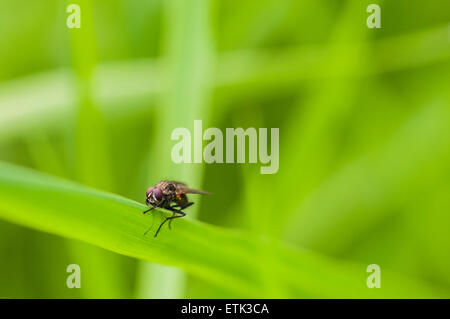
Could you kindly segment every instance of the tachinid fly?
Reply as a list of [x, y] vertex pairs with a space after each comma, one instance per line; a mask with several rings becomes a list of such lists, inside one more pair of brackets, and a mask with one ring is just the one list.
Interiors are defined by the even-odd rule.
[[[168, 217], [161, 223], [154, 236], [155, 237], [157, 236], [162, 226], [169, 220], [169, 230], [171, 227], [171, 223], [173, 219], [183, 217], [186, 215], [182, 210], [194, 204], [193, 202], [189, 202], [186, 194], [211, 194], [202, 190], [191, 189], [185, 184], [179, 182], [163, 180], [154, 186], [150, 187], [146, 192], [146, 204], [153, 207], [143, 212], [143, 215], [157, 207], [167, 209], [173, 213], [171, 217]], [[143, 234], [145, 235], [149, 230], [148, 230]]]

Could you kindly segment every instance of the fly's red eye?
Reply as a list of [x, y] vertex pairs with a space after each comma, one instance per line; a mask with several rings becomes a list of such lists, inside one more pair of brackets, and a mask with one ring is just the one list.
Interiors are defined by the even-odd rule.
[[163, 196], [162, 192], [159, 188], [155, 188], [153, 191], [153, 195], [157, 201], [161, 201]]
[[147, 198], [154, 189], [154, 187], [150, 187], [146, 192], [146, 193]]

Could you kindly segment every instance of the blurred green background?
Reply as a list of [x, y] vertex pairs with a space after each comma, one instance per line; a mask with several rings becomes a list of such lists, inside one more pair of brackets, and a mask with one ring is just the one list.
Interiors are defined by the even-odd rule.
[[[429, 286], [450, 298], [450, 8], [447, 0], [416, 1], [376, 1], [381, 7], [381, 29], [368, 29], [366, 6], [374, 1], [224, 0], [126, 0], [92, 1], [26, 0], [14, 1], [0, 0], [0, 159], [144, 202], [146, 189], [161, 179], [174, 179], [213, 192], [213, 196], [193, 198], [197, 204], [187, 210], [188, 217], [227, 228], [243, 230], [262, 240], [275, 240], [331, 258], [368, 265], [372, 264]], [[213, 298], [250, 297], [187, 274], [180, 269], [143, 262], [84, 243], [34, 230], [0, 220], [0, 298]], [[259, 175], [260, 164], [173, 164], [170, 157], [172, 129], [179, 127], [193, 128], [194, 119], [203, 119], [203, 128], [252, 127], [280, 128], [280, 166], [277, 175]], [[271, 288], [260, 297], [310, 297], [309, 293], [292, 295], [278, 291], [271, 271], [261, 263], [262, 277]], [[81, 265], [83, 289], [66, 288], [66, 265], [74, 263]], [[81, 29], [68, 29], [66, 7], [71, 2], [81, 6]]]

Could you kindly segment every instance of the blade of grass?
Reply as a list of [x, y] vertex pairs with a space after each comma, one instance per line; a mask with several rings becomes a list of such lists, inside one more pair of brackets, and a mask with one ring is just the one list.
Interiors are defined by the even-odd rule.
[[[202, 178], [202, 165], [176, 164], [169, 160], [163, 161], [151, 160], [160, 157], [170, 159], [172, 143], [166, 143], [170, 138], [172, 130], [178, 127], [190, 127], [196, 119], [202, 119], [204, 127], [208, 124], [209, 116], [208, 112], [210, 72], [212, 61], [212, 42], [210, 32], [210, 5], [208, 1], [185, 1], [174, 0], [165, 2], [166, 15], [165, 22], [167, 31], [166, 42], [167, 50], [164, 67], [164, 74], [169, 88], [164, 96], [156, 118], [157, 132], [150, 160], [150, 171], [149, 185], [163, 178], [168, 177], [189, 183], [199, 188]], [[143, 264], [140, 269], [140, 275], [143, 279], [139, 281], [139, 296], [149, 298], [179, 298], [184, 296], [185, 284], [185, 276], [179, 269], [167, 268], [150, 264]], [[198, 200], [195, 206], [189, 209], [188, 218], [195, 218], [196, 212], [199, 205]], [[162, 278], [171, 278], [173, 279], [164, 283], [164, 294], [161, 294]]]
[[[356, 160], [340, 169], [315, 190], [311, 192], [295, 211], [286, 226], [286, 237], [302, 245], [321, 250], [325, 247], [328, 254], [337, 253], [352, 245], [361, 236], [368, 232], [368, 228], [374, 225], [386, 215], [400, 211], [407, 205], [411, 205], [411, 198], [415, 198], [414, 193], [422, 197], [425, 189], [434, 185], [449, 171], [448, 164], [450, 156], [450, 133], [449, 129], [450, 117], [448, 98], [444, 96], [423, 107], [413, 114], [391, 139], [382, 146], [365, 153]], [[393, 210], [387, 207], [397, 207]]]
[[253, 255], [260, 249], [269, 249], [274, 258], [266, 261], [273, 268], [273, 274], [292, 297], [416, 297], [434, 297], [443, 295], [422, 283], [384, 271], [384, 289], [367, 289], [366, 278], [365, 266], [329, 259], [309, 252], [298, 250], [277, 243], [269, 244], [256, 240], [241, 233], [226, 230], [195, 221], [182, 219], [175, 223], [172, 231], [164, 229], [157, 238], [142, 236], [149, 223], [153, 220], [152, 232], [157, 228], [162, 212], [156, 211], [153, 215], [142, 216], [143, 205], [119, 196], [107, 193], [27, 169], [0, 162], [0, 217], [12, 222], [59, 235], [77, 239], [126, 255], [153, 262], [180, 267], [192, 274], [238, 293], [243, 297], [257, 297], [262, 285], [257, 274], [260, 261]]
[[[92, 2], [88, 0], [81, 0], [77, 3], [83, 8], [83, 28], [68, 30], [73, 68], [75, 73], [76, 109], [76, 121], [71, 141], [72, 146], [69, 150], [75, 156], [68, 156], [71, 166], [74, 170], [76, 180], [84, 184], [110, 191], [114, 189], [106, 120], [93, 97], [93, 73], [96, 67], [97, 53]], [[70, 242], [69, 248], [74, 259], [73, 262], [78, 263], [84, 268], [84, 273], [95, 278], [95, 284], [85, 284], [87, 297], [94, 298], [117, 298], [123, 296], [123, 276], [119, 276], [120, 270], [121, 257], [91, 245], [83, 245], [77, 242]], [[95, 277], [91, 273], [96, 273]]]
[[73, 165], [75, 165], [76, 179], [85, 184], [100, 187], [106, 190], [113, 190], [112, 176], [110, 165], [110, 155], [108, 151], [109, 146], [106, 128], [106, 122], [104, 117], [93, 98], [92, 92], [93, 88], [92, 75], [96, 65], [96, 44], [93, 27], [93, 14], [90, 0], [81, 0], [80, 4], [83, 8], [83, 28], [70, 30], [69, 35], [71, 46], [73, 65], [76, 76], [77, 115], [76, 117], [74, 141], [75, 157]]
[[[295, 189], [297, 202], [301, 202], [306, 195], [328, 176], [333, 169], [338, 156], [339, 142], [342, 128], [340, 126], [347, 121], [356, 106], [352, 101], [358, 88], [359, 81], [353, 79], [331, 77], [329, 78], [312, 80], [306, 84], [311, 96], [305, 98], [303, 93], [294, 112], [290, 117], [286, 128], [284, 145], [288, 145], [280, 156], [284, 159], [275, 190], [280, 191], [275, 198], [280, 198], [287, 187]], [[361, 19], [360, 3], [349, 1], [336, 23], [332, 33], [327, 55], [323, 57], [322, 64], [313, 72], [319, 74], [328, 72], [334, 75], [342, 70], [351, 73], [357, 69], [366, 69], [367, 63], [367, 54], [365, 50], [366, 30], [358, 27]], [[280, 236], [292, 206], [291, 202], [281, 203], [273, 203], [281, 209], [282, 216], [272, 217], [272, 227]], [[354, 48], [351, 55], [348, 54], [346, 43], [353, 41], [361, 44], [360, 48]]]
[[[306, 80], [329, 75], [320, 75], [313, 72], [322, 61], [325, 52], [322, 48], [301, 46], [275, 51], [240, 51], [223, 53], [219, 55], [214, 78], [211, 82], [212, 87], [228, 98], [236, 94], [244, 95], [286, 91], [292, 92], [298, 89], [298, 84]], [[48, 71], [2, 84], [0, 88], [0, 138], [7, 138], [39, 125], [64, 127], [74, 113], [74, 93], [72, 86], [74, 80], [72, 71], [67, 69]], [[101, 111], [110, 115], [121, 115], [125, 112], [138, 112], [132, 107], [122, 108], [131, 99], [142, 102], [157, 98], [168, 89], [162, 81], [161, 60], [144, 59], [134, 61], [107, 63], [97, 66], [93, 76], [93, 98], [102, 107]], [[333, 76], [365, 76], [419, 67], [448, 60], [450, 53], [450, 44], [447, 40], [448, 34], [448, 25], [431, 29], [383, 39], [373, 43], [371, 50], [375, 61], [368, 70], [351, 70], [351, 75], [344, 69]], [[353, 50], [359, 50], [359, 45], [353, 47], [348, 43], [347, 52], [350, 56]], [[403, 53], [401, 58], [389, 54], [394, 51]], [[139, 103], [140, 107], [145, 108], [149, 103]]]
[[[77, 263], [83, 271], [85, 282], [82, 289], [78, 291], [80, 297], [85, 298], [125, 298], [130, 296], [126, 294], [125, 284], [123, 279], [120, 275], [119, 265], [121, 257], [98, 247], [72, 240], [65, 240], [62, 244], [66, 246], [69, 258], [65, 260], [66, 264]], [[38, 132], [30, 138], [25, 137], [25, 141], [30, 153], [31, 161], [34, 167], [40, 171], [48, 173], [54, 176], [63, 177], [67, 177], [67, 173], [64, 168], [54, 146], [45, 132]], [[34, 244], [39, 245], [39, 242]]]
[[[295, 202], [301, 202], [306, 190], [316, 183], [331, 167], [330, 163], [335, 157], [335, 142], [336, 123], [342, 122], [349, 114], [350, 97], [354, 94], [355, 87], [354, 80], [330, 77], [325, 79], [310, 81], [307, 85], [314, 94], [305, 103], [303, 93], [301, 96], [302, 104], [297, 106], [294, 113], [289, 116], [289, 124], [282, 144], [288, 146], [281, 155], [283, 162], [281, 169], [277, 174], [278, 179], [265, 176], [249, 174], [246, 188], [247, 196], [247, 212], [253, 212], [252, 220], [256, 224], [253, 228], [266, 236], [280, 238], [292, 206], [294, 202], [279, 200], [285, 197], [287, 189], [295, 190]], [[313, 73], [321, 74], [326, 70], [334, 75], [339, 69], [344, 69], [350, 72], [352, 68], [364, 68], [365, 59], [363, 50], [354, 50], [351, 56], [346, 55], [346, 44], [351, 40], [363, 44], [365, 34], [364, 29], [358, 28], [360, 19], [358, 3], [349, 2], [336, 23], [331, 34], [331, 41], [326, 56], [322, 57], [322, 64]], [[277, 281], [270, 282], [273, 277], [267, 275], [268, 291], [277, 289], [282, 292], [277, 286]], [[253, 200], [257, 197], [264, 198], [264, 206]], [[261, 261], [268, 258], [266, 251], [261, 251]], [[280, 210], [276, 215], [272, 213], [274, 209]]]

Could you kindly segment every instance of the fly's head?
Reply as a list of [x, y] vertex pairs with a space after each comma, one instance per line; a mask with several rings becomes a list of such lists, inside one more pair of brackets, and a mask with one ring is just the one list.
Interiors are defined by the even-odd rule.
[[157, 187], [150, 187], [146, 192], [146, 197], [147, 195], [146, 201], [146, 203], [149, 207], [150, 205], [155, 206], [159, 206], [163, 200], [163, 192]]

